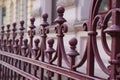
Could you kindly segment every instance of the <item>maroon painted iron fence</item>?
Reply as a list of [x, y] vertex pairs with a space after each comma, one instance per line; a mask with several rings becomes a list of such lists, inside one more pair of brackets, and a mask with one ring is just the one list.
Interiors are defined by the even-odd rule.
[[[33, 18], [29, 21], [31, 21], [30, 29], [28, 32], [28, 39], [25, 39], [24, 26], [24, 21], [20, 22], [19, 34], [17, 31], [16, 27], [16, 23], [13, 23], [13, 28], [14, 29], [10, 30], [10, 25], [7, 25], [7, 31], [4, 31], [4, 26], [2, 26], [1, 33], [0, 38], [1, 36], [0, 43], [0, 79], [3, 80], [55, 80], [60, 80], [64, 79], [61, 77], [66, 76], [66, 80], [108, 80], [106, 79], [113, 80], [119, 80], [120, 78], [120, 61], [119, 63], [120, 55], [120, 21], [120, 1], [118, 0], [110, 0], [112, 1], [110, 5], [111, 6], [110, 10], [103, 15], [99, 14], [98, 11], [102, 0], [90, 0], [92, 1], [90, 13], [88, 23], [83, 24], [85, 31], [89, 32], [88, 33], [87, 42], [85, 51], [83, 56], [82, 59], [77, 59], [78, 63], [76, 63], [76, 58], [80, 53], [77, 52], [76, 47], [77, 43], [77, 39], [73, 38], [69, 41], [70, 49], [68, 52], [65, 51], [63, 38], [65, 33], [68, 31], [68, 26], [64, 23], [67, 21], [63, 18], [64, 8], [62, 7], [57, 8], [58, 16], [55, 20], [56, 25], [55, 29], [57, 42], [57, 47], [55, 50], [53, 47], [54, 43], [54, 39], [50, 38], [47, 41], [47, 34], [49, 33], [49, 29], [47, 26], [49, 25], [47, 21], [48, 16], [47, 14], [43, 14], [43, 21], [41, 24], [42, 29], [41, 27], [40, 35], [41, 39], [37, 39], [33, 40], [36, 33], [34, 23], [35, 19]], [[110, 58], [109, 63], [110, 63], [108, 67], [104, 65], [104, 62], [100, 56], [99, 50], [98, 49], [99, 45], [97, 45], [97, 28], [98, 24], [101, 28], [101, 37], [102, 43], [104, 50], [106, 53]], [[101, 70], [109, 77], [104, 78], [96, 76], [95, 75], [95, 58]], [[106, 34], [110, 35], [112, 41], [111, 45], [111, 49], [109, 49], [107, 42]], [[82, 66], [86, 61], [86, 73], [83, 73], [77, 69]], [[113, 26], [109, 27], [108, 22], [111, 21]], [[63, 64], [67, 65], [65, 66], [67, 67], [63, 67]], [[46, 39], [47, 43], [46, 45]], [[47, 46], [48, 43], [48, 48]]]

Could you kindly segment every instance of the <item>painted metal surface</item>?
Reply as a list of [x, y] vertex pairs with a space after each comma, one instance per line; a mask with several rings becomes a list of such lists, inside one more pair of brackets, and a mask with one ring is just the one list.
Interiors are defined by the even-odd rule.
[[[120, 72], [119, 60], [120, 56], [120, 48], [119, 50], [120, 44], [120, 14], [120, 1], [118, 0], [110, 0], [109, 6], [109, 10], [103, 15], [98, 13], [99, 12], [99, 8], [102, 0], [91, 0], [91, 5], [89, 17], [88, 22], [83, 25], [84, 26], [84, 30], [88, 32], [87, 42], [85, 50], [82, 59], [77, 59], [78, 62], [76, 64], [76, 58], [80, 53], [77, 52], [76, 48], [77, 42], [78, 42], [76, 38], [72, 38], [69, 42], [70, 48], [70, 50], [66, 52], [65, 50], [64, 41], [64, 33], [68, 32], [68, 27], [65, 23], [66, 21], [64, 17], [63, 17], [65, 9], [62, 7], [58, 7], [57, 11], [58, 15], [54, 22], [56, 25], [55, 29], [57, 41], [57, 47], [55, 50], [53, 47], [54, 43], [54, 39], [50, 38], [47, 42], [47, 35], [49, 32], [48, 24], [47, 20], [48, 16], [45, 12], [42, 17], [43, 17], [43, 21], [41, 24], [41, 28], [40, 33], [41, 39], [37, 39], [33, 40], [36, 32], [35, 30], [35, 26], [34, 24], [35, 18], [31, 18], [30, 20], [31, 22], [30, 29], [28, 32], [29, 38], [25, 40], [24, 32], [25, 28], [24, 27], [24, 21], [21, 21], [20, 24], [19, 33], [15, 32], [17, 31], [16, 27], [16, 23], [13, 23], [13, 28], [14, 29], [10, 30], [10, 25], [7, 25], [7, 31], [4, 31], [4, 26], [1, 27], [0, 52], [0, 76], [1, 80], [28, 80], [26, 79], [33, 80], [62, 80], [62, 77], [65, 75], [67, 80], [119, 80], [120, 78], [119, 72]], [[101, 30], [101, 37], [102, 43], [104, 50], [109, 57], [110, 57], [109, 65], [107, 68], [104, 64], [104, 62], [100, 56], [100, 53], [98, 49], [99, 45], [97, 45], [97, 27], [100, 26]], [[96, 76], [95, 75], [95, 58], [99, 66], [104, 73], [110, 77], [104, 78]], [[110, 35], [112, 41], [111, 48], [110, 50], [107, 43], [107, 41], [106, 34]], [[82, 73], [81, 71], [77, 70], [80, 67], [86, 63], [84, 62], [87, 62], [86, 69], [86, 73]], [[112, 23], [111, 27], [108, 27], [108, 21], [110, 21], [111, 19]], [[62, 64], [66, 64], [67, 67], [63, 67]], [[12, 36], [12, 39], [10, 39], [10, 36]], [[17, 39], [16, 36], [20, 36]], [[47, 46], [48, 43], [48, 48]]]

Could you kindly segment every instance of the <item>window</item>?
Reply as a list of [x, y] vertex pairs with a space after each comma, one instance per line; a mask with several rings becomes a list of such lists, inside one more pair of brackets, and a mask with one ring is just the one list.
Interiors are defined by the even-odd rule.
[[18, 0], [17, 3], [17, 22], [19, 25], [20, 17], [20, 0]]
[[42, 9], [43, 13], [48, 13], [49, 16], [48, 21], [50, 24], [53, 24], [54, 19], [57, 17], [57, 13], [56, 9], [57, 7], [56, 2], [59, 0], [42, 0], [43, 5], [42, 3]]
[[1, 5], [2, 3], [1, 8], [1, 25], [3, 25], [5, 21], [6, 11], [6, 7], [5, 2], [6, 1], [2, 0]]
[[56, 19], [57, 15], [57, 7], [56, 3], [57, 5], [57, 0], [52, 0], [52, 9], [51, 13], [52, 11], [51, 17], [52, 15], [51, 19], [52, 17], [51, 22], [52, 24], [55, 19]]
[[111, 7], [111, 0], [103, 0], [100, 6], [99, 11], [100, 13], [104, 13], [108, 11]]
[[23, 11], [24, 13], [23, 12], [24, 16], [25, 25], [23, 25], [27, 27], [27, 10], [28, 4], [27, 6], [28, 0], [24, 0], [24, 9]]
[[4, 22], [4, 19], [6, 15], [6, 7], [2, 7], [2, 19], [1, 23], [3, 26]]
[[14, 16], [16, 16], [12, 14], [14, 14], [14, 4], [15, 3], [11, 2], [10, 7], [11, 7], [10, 12], [10, 23], [12, 24], [14, 21]]
[[28, 0], [18, 0], [17, 3], [17, 23], [19, 24], [21, 20], [24, 20], [25, 21], [24, 26], [27, 26], [27, 6], [28, 8], [27, 4]]

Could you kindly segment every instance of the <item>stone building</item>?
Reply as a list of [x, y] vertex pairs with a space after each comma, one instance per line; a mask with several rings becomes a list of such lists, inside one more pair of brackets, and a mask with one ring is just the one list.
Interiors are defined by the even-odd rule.
[[[57, 13], [56, 10], [57, 6], [64, 6], [66, 10], [65, 11], [64, 16], [67, 21], [68, 29], [69, 29], [65, 36], [65, 43], [68, 43], [65, 46], [67, 50], [69, 47], [68, 42], [70, 38], [75, 37], [78, 39], [78, 44], [77, 48], [81, 56], [79, 57], [82, 57], [82, 52], [83, 54], [86, 43], [87, 37], [87, 32], [82, 31], [82, 25], [85, 21], [86, 23], [89, 16], [90, 1], [92, 0], [0, 0], [0, 25], [5, 25], [14, 23], [12, 22], [17, 22], [19, 26], [19, 21], [22, 20], [24, 20], [26, 24], [25, 23], [25, 27], [28, 29], [29, 24], [30, 24], [29, 20], [31, 17], [35, 17], [36, 21], [35, 20], [35, 24], [37, 28], [38, 31], [40, 28], [40, 23], [42, 19], [41, 16], [44, 13], [48, 13], [49, 16], [48, 21], [50, 25], [49, 27], [50, 29], [50, 34], [48, 34], [48, 37], [52, 37], [56, 39], [56, 35], [55, 34], [53, 22], [56, 17], [57, 17]], [[103, 13], [108, 10], [107, 4], [106, 4], [108, 0], [103, 0], [100, 10], [100, 14], [102, 11]], [[98, 40], [98, 44], [100, 49], [100, 53], [104, 53], [105, 53], [102, 47], [100, 35], [101, 30], [98, 29], [98, 37], [97, 35]], [[103, 59], [106, 65], [108, 65], [108, 59], [110, 58], [106, 56], [108, 55], [103, 55], [101, 54], [101, 57], [103, 57]], [[101, 75], [97, 72], [96, 71], [96, 75], [104, 76], [106, 75], [102, 74]], [[97, 63], [96, 64], [96, 69], [99, 70], [100, 70]], [[108, 37], [108, 40], [109, 46], [111, 42], [109, 38]], [[37, 34], [36, 37], [39, 37], [39, 34]], [[83, 72], [85, 69], [82, 68]], [[107, 57], [104, 57], [105, 56]]]

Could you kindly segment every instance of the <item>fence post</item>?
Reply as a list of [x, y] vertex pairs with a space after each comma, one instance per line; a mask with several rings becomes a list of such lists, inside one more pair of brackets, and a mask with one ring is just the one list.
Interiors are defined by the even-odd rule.
[[[44, 51], [46, 48], [46, 43], [47, 33], [49, 33], [49, 29], [46, 27], [49, 25], [47, 21], [48, 15], [49, 14], [45, 13], [42, 15], [43, 20], [41, 24], [42, 28], [41, 26], [41, 42], [40, 47], [41, 51], [40, 49], [41, 57], [41, 61], [45, 62], [44, 61], [45, 55], [44, 56]], [[44, 74], [44, 69], [42, 68], [40, 69], [42, 74], [40, 74], [40, 80], [43, 80]]]
[[112, 0], [112, 6], [113, 10], [111, 11], [112, 17], [112, 26], [107, 28], [105, 31], [107, 33], [111, 36], [112, 40], [111, 49], [111, 54], [110, 65], [111, 63], [110, 70], [111, 68], [110, 75], [110, 80], [115, 80], [120, 79], [119, 75], [118, 77], [120, 70], [119, 72], [120, 65], [119, 67], [120, 61], [119, 63], [120, 53], [120, 21], [119, 23], [120, 19], [120, 10], [115, 10], [115, 8], [120, 8], [120, 4], [119, 6], [120, 2], [119, 0]]
[[[30, 19], [31, 25], [29, 26], [30, 30], [28, 31], [29, 39], [30, 37], [29, 48], [29, 52], [27, 57], [31, 58], [32, 54], [33, 41], [34, 36], [35, 34], [35, 30], [36, 26], [34, 25], [35, 19], [36, 18], [32, 18]], [[33, 65], [29, 64], [28, 65], [28, 72], [31, 73], [31, 66]]]

